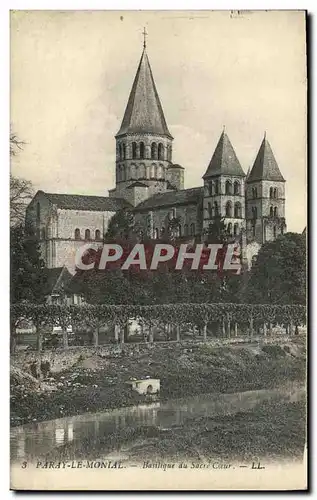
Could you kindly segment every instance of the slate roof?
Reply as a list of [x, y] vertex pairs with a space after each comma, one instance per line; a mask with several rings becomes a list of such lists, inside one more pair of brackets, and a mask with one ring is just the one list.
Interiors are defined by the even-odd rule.
[[144, 48], [141, 58], [133, 84], [121, 126], [117, 136], [129, 133], [151, 133], [161, 135], [166, 135], [172, 138], [166, 123], [163, 111], [157, 91], [146, 51]]
[[203, 195], [203, 187], [197, 187], [188, 189], [176, 191], [171, 191], [157, 194], [140, 203], [134, 210], [136, 212], [145, 210], [149, 210], [160, 207], [181, 205], [190, 204], [198, 204], [198, 203]]
[[250, 173], [248, 177], [247, 182], [262, 180], [279, 181], [285, 181], [280, 171], [277, 163], [268, 140], [264, 137], [256, 158]]
[[210, 177], [223, 174], [221, 175], [241, 176], [245, 177], [245, 174], [243, 170], [237, 157], [233, 147], [226, 133], [223, 131], [221, 135], [208, 167], [206, 172], [203, 177], [204, 179]]
[[48, 193], [44, 193], [51, 203], [62, 209], [76, 210], [99, 211], [112, 211], [114, 212], [127, 207], [132, 207], [127, 201], [122, 198], [114, 198], [98, 196], [64, 194]]

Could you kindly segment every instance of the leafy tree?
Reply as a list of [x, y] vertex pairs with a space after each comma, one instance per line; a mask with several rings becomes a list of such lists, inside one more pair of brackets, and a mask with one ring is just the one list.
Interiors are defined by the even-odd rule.
[[105, 240], [110, 241], [108, 240], [112, 240], [119, 238], [127, 240], [131, 237], [135, 229], [135, 225], [133, 213], [128, 209], [121, 209], [113, 215], [109, 222], [108, 228], [105, 236]]
[[265, 243], [261, 248], [254, 264], [251, 270], [246, 293], [246, 300], [250, 302], [280, 304], [306, 304], [306, 240], [305, 235], [294, 233], [287, 233], [278, 238], [274, 241]]
[[[21, 224], [11, 228], [10, 241], [10, 300], [11, 304], [27, 302], [39, 304], [45, 302], [45, 292], [46, 280], [44, 264], [40, 256], [38, 241], [33, 232], [28, 228]], [[14, 352], [15, 348], [15, 331], [16, 325], [14, 321], [11, 321], [11, 351]]]
[[10, 259], [11, 281], [10, 295], [11, 303], [20, 302], [24, 300], [35, 303], [40, 303], [44, 301], [43, 288], [45, 282], [44, 267], [44, 263], [41, 258], [39, 244], [34, 232], [21, 224], [12, 228], [10, 232]]

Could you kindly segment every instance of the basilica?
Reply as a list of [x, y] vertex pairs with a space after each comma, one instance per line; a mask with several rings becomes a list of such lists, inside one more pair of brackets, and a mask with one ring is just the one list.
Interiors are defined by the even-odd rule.
[[171, 217], [177, 221], [177, 235], [181, 238], [189, 237], [201, 241], [204, 233], [215, 217], [222, 216], [229, 233], [241, 244], [245, 258], [249, 260], [256, 254], [263, 243], [275, 239], [286, 230], [285, 213], [285, 183], [265, 133], [252, 167], [246, 175], [225, 130], [221, 131], [218, 143], [207, 168], [202, 168], [202, 186], [184, 189], [185, 168], [173, 160], [173, 138], [167, 125], [144, 42], [144, 47], [120, 128], [115, 136], [116, 150], [116, 186], [109, 191], [109, 196], [96, 196], [50, 193], [38, 191], [26, 209], [26, 218], [38, 235], [43, 259], [48, 268], [66, 267], [73, 274], [75, 269], [75, 254], [78, 248], [88, 241], [102, 242], [111, 218], [118, 210], [129, 208], [134, 214], [136, 224], [142, 233], [154, 239], [161, 238]]

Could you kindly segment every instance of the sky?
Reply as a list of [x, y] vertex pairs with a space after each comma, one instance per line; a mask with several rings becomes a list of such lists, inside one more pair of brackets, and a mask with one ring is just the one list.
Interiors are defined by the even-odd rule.
[[303, 11], [200, 11], [16, 11], [11, 13], [11, 128], [25, 143], [23, 151], [12, 160], [12, 174], [32, 181], [35, 190], [40, 189], [48, 192], [105, 195], [115, 186], [115, 135], [119, 129], [143, 47], [143, 27], [147, 29], [147, 51], [168, 127], [174, 138], [173, 161], [185, 167], [185, 188], [202, 185], [202, 179], [224, 126], [245, 172], [252, 166], [265, 131], [286, 182], [286, 216], [288, 231], [301, 232], [306, 225], [306, 127], [306, 52], [305, 17]]

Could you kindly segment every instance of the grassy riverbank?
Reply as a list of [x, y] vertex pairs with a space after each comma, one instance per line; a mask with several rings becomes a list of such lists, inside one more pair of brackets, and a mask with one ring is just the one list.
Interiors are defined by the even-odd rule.
[[[102, 350], [87, 350], [80, 352], [71, 366], [66, 363], [67, 368], [58, 372], [50, 374], [39, 387], [34, 380], [27, 378], [23, 379], [15, 373], [11, 378], [11, 425], [19, 425], [28, 422], [46, 420], [88, 412], [133, 405], [147, 400], [145, 396], [140, 396], [129, 388], [124, 382], [131, 377], [139, 378], [147, 376], [161, 379], [161, 399], [216, 392], [232, 392], [275, 387], [289, 381], [305, 381], [306, 357], [304, 339], [282, 344], [211, 347], [207, 344], [185, 346], [173, 344], [162, 346], [157, 345], [135, 349], [128, 349], [106, 356]], [[17, 366], [18, 357], [13, 362], [13, 366]], [[60, 356], [67, 356], [64, 351]]]

